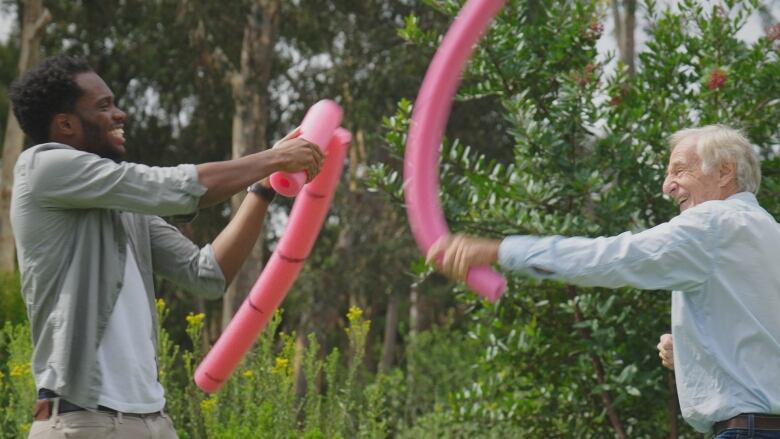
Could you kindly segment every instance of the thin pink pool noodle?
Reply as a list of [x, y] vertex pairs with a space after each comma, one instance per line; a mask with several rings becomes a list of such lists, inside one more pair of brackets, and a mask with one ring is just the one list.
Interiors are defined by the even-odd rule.
[[[441, 237], [449, 233], [448, 228], [438, 196], [439, 190], [438, 168], [439, 148], [454, 96], [460, 81], [460, 76], [477, 42], [494, 17], [503, 6], [504, 0], [469, 0], [460, 12], [446, 34], [428, 69], [415, 102], [406, 149], [404, 163], [404, 192], [410, 226], [419, 247], [424, 254]], [[506, 289], [506, 279], [486, 265], [470, 268], [466, 282], [468, 286], [491, 301], [496, 301]]]
[[295, 280], [317, 237], [323, 223], [340, 178], [346, 153], [351, 137], [347, 130], [338, 127], [324, 151], [326, 156], [320, 175], [302, 189], [302, 195], [295, 200], [284, 235], [249, 294], [220, 337], [196, 370], [194, 379], [199, 388], [212, 394], [221, 387], [256, 340], [258, 336], [282, 301]]
[[[341, 107], [332, 100], [320, 100], [309, 108], [301, 124], [301, 132], [300, 137], [323, 148], [328, 143], [341, 122], [343, 113]], [[294, 173], [278, 172], [273, 173], [270, 178], [270, 183], [276, 192], [286, 197], [293, 197], [297, 195], [305, 184], [307, 176], [304, 171], [292, 172]]]

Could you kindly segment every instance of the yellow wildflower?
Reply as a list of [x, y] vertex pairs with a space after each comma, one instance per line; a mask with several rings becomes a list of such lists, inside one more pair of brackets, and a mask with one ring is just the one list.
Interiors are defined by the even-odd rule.
[[186, 317], [186, 319], [187, 323], [191, 326], [196, 326], [200, 325], [203, 321], [205, 317], [205, 313], [192, 314], [194, 313], [189, 313]]
[[9, 375], [12, 377], [20, 377], [28, 373], [29, 373], [30, 369], [31, 368], [29, 363], [25, 364], [18, 364], [13, 366], [10, 371]]
[[247, 370], [243, 372], [243, 376], [247, 378], [249, 378], [253, 377], [254, 374], [252, 370]]
[[352, 306], [351, 308], [350, 306], [348, 313], [347, 312], [347, 317], [350, 322], [354, 322], [358, 320], [362, 317], [363, 311], [362, 309], [356, 306]]
[[212, 411], [216, 404], [216, 398], [212, 397], [209, 398], [201, 401], [200, 406], [201, 406], [201, 410], [205, 412], [209, 412]]
[[166, 304], [164, 300], [165, 299], [159, 298], [156, 301], [156, 308], [158, 312], [160, 312], [165, 309]]
[[272, 371], [272, 373], [280, 374], [284, 374], [289, 363], [289, 360], [285, 358], [279, 357], [278, 356], [275, 360], [275, 365]]

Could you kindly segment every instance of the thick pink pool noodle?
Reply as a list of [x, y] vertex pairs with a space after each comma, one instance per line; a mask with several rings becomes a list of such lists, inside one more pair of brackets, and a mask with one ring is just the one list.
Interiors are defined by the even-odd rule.
[[[342, 108], [332, 100], [320, 100], [309, 108], [301, 124], [301, 130], [300, 137], [323, 148], [329, 142], [334, 132], [340, 125], [342, 118]], [[292, 172], [294, 173], [278, 172], [273, 173], [270, 178], [270, 183], [276, 192], [286, 197], [293, 197], [297, 195], [305, 184], [307, 177], [305, 171]]]
[[[454, 97], [465, 65], [481, 35], [504, 4], [504, 0], [469, 0], [460, 12], [445, 36], [428, 69], [415, 102], [406, 149], [404, 163], [404, 192], [410, 226], [418, 245], [424, 254], [441, 237], [449, 233], [448, 228], [438, 196], [439, 191], [438, 168], [439, 148]], [[506, 279], [486, 265], [470, 268], [466, 281], [468, 286], [491, 301], [497, 300], [506, 288]]]
[[202, 390], [211, 393], [219, 389], [251, 347], [293, 284], [320, 231], [340, 178], [346, 153], [351, 137], [347, 130], [338, 127], [324, 151], [326, 156], [322, 170], [315, 179], [304, 187], [300, 196], [296, 198], [285, 233], [248, 296], [220, 337], [195, 371], [195, 382]]

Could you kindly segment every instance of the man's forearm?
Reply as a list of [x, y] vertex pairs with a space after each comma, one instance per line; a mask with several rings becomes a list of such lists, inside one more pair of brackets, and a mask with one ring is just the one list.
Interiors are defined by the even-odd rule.
[[198, 207], [207, 207], [223, 201], [244, 189], [251, 184], [260, 180], [279, 170], [280, 164], [276, 154], [271, 150], [266, 150], [237, 159], [219, 162], [214, 162], [197, 165], [198, 178], [201, 184], [207, 188], [207, 192], [200, 198]]
[[217, 261], [224, 275], [227, 286], [232, 281], [251, 251], [263, 228], [264, 221], [269, 203], [256, 194], [248, 193], [235, 215], [226, 227], [217, 237], [212, 244]]

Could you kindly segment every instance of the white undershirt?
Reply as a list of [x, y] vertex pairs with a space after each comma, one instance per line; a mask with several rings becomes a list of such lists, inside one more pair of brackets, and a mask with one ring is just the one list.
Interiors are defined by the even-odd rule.
[[157, 378], [156, 354], [153, 342], [154, 333], [152, 317], [142, 278], [130, 245], [128, 244], [123, 285], [97, 351], [98, 366], [102, 375], [102, 387], [98, 400], [98, 404], [123, 412], [132, 413], [147, 413], [161, 410], [165, 403], [163, 388]]

